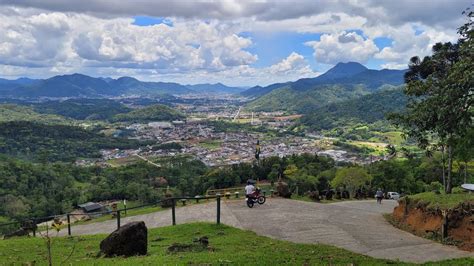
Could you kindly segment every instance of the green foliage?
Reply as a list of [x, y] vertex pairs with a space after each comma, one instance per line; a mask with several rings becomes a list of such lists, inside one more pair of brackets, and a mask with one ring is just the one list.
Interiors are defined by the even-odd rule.
[[[242, 163], [230, 166], [225, 166], [211, 169], [204, 175], [200, 177], [200, 181], [196, 185], [201, 190], [205, 190], [213, 188], [222, 188], [238, 186], [245, 183], [248, 179], [261, 180], [266, 180], [275, 182], [279, 178], [287, 179], [291, 189], [298, 187], [298, 192], [302, 194], [311, 190], [316, 190], [319, 183], [318, 175], [323, 171], [330, 169], [334, 167], [334, 161], [330, 158], [309, 154], [304, 154], [300, 155], [294, 155], [282, 158], [274, 156], [261, 159], [259, 164]], [[296, 169], [296, 172], [292, 173], [291, 169]]]
[[407, 99], [401, 88], [382, 90], [359, 98], [351, 99], [345, 101], [332, 103], [318, 108], [309, 109], [305, 111], [306, 115], [302, 117], [301, 122], [310, 128], [316, 130], [325, 130], [356, 123], [373, 123], [377, 121], [385, 119], [385, 115], [391, 112], [401, 111], [406, 104]]
[[424, 191], [423, 183], [417, 183], [412, 173], [410, 164], [405, 161], [399, 160], [390, 160], [386, 161], [382, 161], [376, 162], [369, 166], [369, 171], [373, 177], [372, 184], [373, 188], [380, 188], [384, 191], [394, 191], [402, 193], [416, 193]]
[[414, 195], [407, 196], [415, 202], [418, 202], [426, 204], [428, 208], [432, 208], [435, 209], [439, 208], [444, 209], [450, 209], [454, 208], [463, 203], [469, 203], [474, 204], [474, 194], [466, 192], [467, 191], [462, 191], [462, 192], [447, 194], [444, 193], [438, 194], [434, 192], [426, 192]]
[[54, 114], [79, 120], [110, 120], [114, 115], [131, 111], [131, 109], [116, 101], [105, 99], [70, 99], [65, 101], [52, 101], [35, 104], [33, 106], [34, 110], [40, 113], [50, 114]]
[[[16, 218], [62, 214], [70, 210], [75, 205], [89, 201], [120, 199], [125, 199], [143, 202], [153, 202], [161, 198], [165, 189], [168, 185], [174, 189], [177, 195], [194, 195], [204, 193], [195, 187], [200, 175], [206, 173], [207, 167], [201, 162], [184, 157], [164, 158], [157, 162], [163, 167], [159, 168], [143, 161], [138, 163], [121, 167], [105, 168], [94, 167], [86, 168], [63, 163], [45, 164], [34, 164], [4, 157], [0, 162], [0, 216]], [[161, 183], [161, 177], [165, 178], [166, 184]]]
[[129, 122], [140, 123], [154, 121], [167, 121], [180, 120], [185, 118], [184, 114], [174, 109], [167, 106], [158, 104], [159, 105], [154, 105], [148, 106], [144, 108], [134, 110], [128, 113], [115, 115], [112, 119], [114, 121], [124, 121]]
[[277, 111], [281, 110], [305, 113], [316, 108], [321, 107], [329, 103], [339, 102], [364, 95], [368, 94], [369, 90], [364, 85], [316, 85], [313, 89], [301, 90], [289, 87], [288, 86], [277, 89], [247, 104], [246, 108], [250, 110], [259, 111]]
[[473, 49], [474, 43], [473, 12], [467, 12], [468, 22], [459, 28], [460, 38], [457, 43], [437, 43], [432, 47], [433, 55], [424, 57], [422, 61], [418, 56], [410, 58], [409, 70], [405, 76], [406, 88], [405, 93], [409, 98], [406, 111], [402, 113], [392, 115], [391, 119], [405, 130], [406, 134], [416, 139], [420, 147], [429, 148], [432, 138], [438, 138], [442, 146], [447, 146], [448, 168], [445, 192], [451, 193], [452, 183], [452, 174], [453, 150], [456, 146], [456, 141], [463, 138], [472, 128], [473, 106], [474, 70], [474, 54]]
[[42, 114], [35, 112], [32, 108], [13, 104], [0, 104], [0, 122], [21, 121], [31, 121], [44, 123], [51, 124], [71, 124], [72, 121], [69, 121], [61, 116], [49, 114]]
[[368, 186], [370, 181], [372, 180], [372, 176], [368, 174], [364, 168], [360, 167], [346, 167], [337, 170], [335, 178], [331, 182], [332, 187], [343, 187], [349, 190], [352, 196], [356, 190], [365, 186]]
[[93, 158], [100, 157], [99, 149], [116, 148], [138, 148], [141, 144], [136, 140], [131, 140], [120, 138], [107, 137], [103, 135], [87, 130], [78, 127], [65, 125], [48, 125], [24, 121], [0, 123], [0, 153], [22, 158], [45, 162], [52, 161], [75, 161], [78, 157]]

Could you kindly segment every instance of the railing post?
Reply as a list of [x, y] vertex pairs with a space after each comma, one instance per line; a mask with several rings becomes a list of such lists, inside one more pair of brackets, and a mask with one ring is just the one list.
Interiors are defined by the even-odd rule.
[[220, 220], [221, 204], [221, 197], [219, 196], [218, 195], [217, 200], [217, 224], [220, 224]]
[[36, 237], [36, 228], [37, 226], [36, 219], [33, 219], [32, 222], [33, 223], [32, 226], [33, 237]]
[[68, 212], [67, 217], [67, 221], [68, 231], [68, 235], [71, 236], [71, 224], [70, 215]]
[[175, 205], [175, 198], [170, 199], [172, 200], [172, 225], [176, 225], [176, 220]]
[[120, 229], [121, 223], [120, 225], [121, 220], [120, 222], [121, 215], [120, 210], [117, 210], [117, 215], [116, 213], [117, 221], [117, 229]]

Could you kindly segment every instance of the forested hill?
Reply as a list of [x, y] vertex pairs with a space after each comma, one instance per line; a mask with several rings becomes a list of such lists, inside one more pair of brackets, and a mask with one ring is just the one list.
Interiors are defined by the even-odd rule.
[[403, 91], [403, 87], [398, 87], [398, 88], [379, 91], [371, 94], [341, 102], [329, 104], [321, 107], [308, 110], [306, 115], [302, 117], [301, 122], [312, 129], [318, 130], [329, 129], [353, 123], [372, 123], [385, 118], [388, 113], [401, 111], [406, 106], [407, 98]]
[[376, 70], [369, 69], [361, 64], [354, 62], [349, 62], [347, 63], [339, 63], [335, 66], [323, 74], [317, 77], [300, 79], [294, 82], [278, 83], [272, 84], [265, 87], [257, 86], [242, 92], [241, 95], [248, 97], [259, 97], [269, 93], [280, 88], [286, 87], [296, 91], [302, 91], [316, 89], [320, 86], [337, 85], [344, 85], [349, 86], [358, 85], [362, 85], [370, 90], [374, 90], [383, 85], [390, 85], [397, 86], [404, 83], [403, 76], [406, 70], [392, 70], [388, 69]]
[[246, 109], [258, 111], [274, 111], [281, 110], [306, 114], [315, 108], [319, 108], [325, 105], [344, 101], [356, 98], [376, 92], [390, 86], [398, 86], [403, 84], [403, 80], [404, 70], [373, 70], [369, 69], [358, 63], [351, 62], [347, 63], [340, 63], [325, 73], [315, 78], [307, 78], [292, 82], [280, 84], [274, 84], [266, 87], [252, 88], [241, 94], [251, 97], [258, 97], [246, 105]]
[[238, 87], [230, 87], [220, 83], [212, 84], [183, 85], [178, 83], [170, 82], [147, 82], [138, 80], [132, 77], [121, 77], [116, 79], [110, 78], [97, 78], [75, 73], [77, 74], [55, 76], [47, 79], [35, 79], [22, 78], [14, 80], [0, 79], [0, 97], [9, 98], [19, 98], [36, 99], [41, 97], [60, 98], [104, 98], [118, 96], [140, 96], [144, 97], [153, 96], [162, 96], [178, 95], [190, 93], [219, 94], [237, 94], [245, 90]]
[[70, 99], [63, 101], [50, 101], [41, 103], [31, 104], [33, 109], [37, 112], [47, 114], [54, 114], [79, 120], [109, 120], [115, 115], [132, 111], [133, 110], [114, 100], [102, 99]]
[[192, 91], [185, 86], [176, 83], [156, 82], [143, 82], [130, 77], [123, 77], [118, 79], [104, 78], [96, 78], [80, 74], [73, 74], [69, 75], [61, 75], [42, 80], [29, 80], [25, 83], [25, 79], [9, 80], [3, 80], [0, 84], [0, 96], [5, 97], [18, 97], [27, 98], [50, 97], [101, 97], [125, 95], [153, 95], [176, 94], [188, 93]]
[[108, 149], [119, 148], [124, 149], [137, 148], [143, 144], [136, 140], [132, 140], [121, 138], [106, 137], [106, 136], [92, 131], [83, 129], [79, 127], [64, 125], [48, 125], [26, 121], [13, 121], [9, 122], [0, 123], [0, 154], [3, 154], [24, 159], [43, 162], [58, 161], [70, 161], [72, 162], [81, 157], [89, 158], [100, 157], [100, 149]]

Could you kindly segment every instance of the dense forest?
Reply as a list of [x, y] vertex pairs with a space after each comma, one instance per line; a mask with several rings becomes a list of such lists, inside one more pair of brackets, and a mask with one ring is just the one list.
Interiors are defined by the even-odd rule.
[[50, 101], [41, 103], [33, 104], [33, 108], [36, 112], [40, 113], [61, 115], [62, 116], [78, 120], [109, 120], [114, 116], [118, 114], [130, 112], [132, 109], [114, 100], [102, 99], [70, 99], [65, 101]]
[[404, 94], [402, 88], [384, 90], [358, 98], [336, 103], [332, 103], [319, 108], [310, 108], [302, 111], [306, 114], [301, 120], [303, 124], [314, 130], [326, 130], [351, 124], [360, 123], [370, 124], [385, 119], [388, 113], [402, 111], [407, 102], [407, 98]]
[[88, 158], [100, 157], [100, 149], [117, 148], [124, 149], [135, 148], [149, 143], [142, 143], [136, 140], [120, 138], [107, 137], [94, 131], [83, 129], [79, 127], [66, 125], [48, 125], [26, 121], [13, 121], [9, 122], [0, 123], [0, 153], [19, 158], [41, 162], [64, 161], [72, 162], [81, 157]]
[[[162, 166], [158, 168], [143, 161], [124, 166], [110, 168], [90, 167], [79, 167], [66, 163], [40, 164], [27, 162], [3, 156], [0, 162], [0, 217], [18, 218], [59, 214], [70, 210], [78, 204], [91, 201], [127, 199], [139, 201], [144, 203], [153, 202], [163, 197], [168, 187], [173, 194], [191, 196], [204, 194], [207, 189], [240, 186], [250, 178], [275, 182], [280, 178], [289, 184], [291, 192], [304, 196], [309, 190], [322, 192], [330, 188], [354, 190], [360, 188], [368, 191], [381, 188], [385, 191], [398, 191], [404, 193], [415, 193], [437, 189], [441, 186], [441, 154], [437, 153], [430, 157], [414, 158], [410, 160], [392, 160], [376, 162], [370, 165], [362, 166], [346, 164], [336, 166], [335, 162], [330, 158], [307, 154], [284, 157], [270, 157], [262, 159], [259, 163], [243, 163], [229, 166], [209, 168], [200, 161], [184, 156], [162, 158], [155, 161]], [[459, 185], [463, 178], [463, 171], [460, 166], [455, 174], [454, 183]], [[345, 170], [360, 174], [351, 179], [343, 179]]]

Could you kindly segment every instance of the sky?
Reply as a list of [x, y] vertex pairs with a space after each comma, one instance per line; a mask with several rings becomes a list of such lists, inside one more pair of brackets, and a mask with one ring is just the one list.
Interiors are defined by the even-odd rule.
[[334, 0], [253, 1], [239, 0], [213, 1], [170, 0], [166, 1], [136, 0], [85, 0], [77, 1], [43, 0], [0, 0], [0, 77], [14, 79], [19, 77], [46, 78], [57, 75], [80, 73], [96, 77], [111, 77], [132, 76], [141, 80], [175, 82], [183, 84], [212, 83], [220, 82], [232, 86], [245, 86], [264, 85], [318, 76], [339, 62], [359, 62], [372, 69], [406, 69], [409, 57], [430, 55], [432, 45], [438, 42], [457, 41], [456, 29], [466, 21], [461, 11], [473, 6], [472, 0], [348, 0], [344, 1]]

